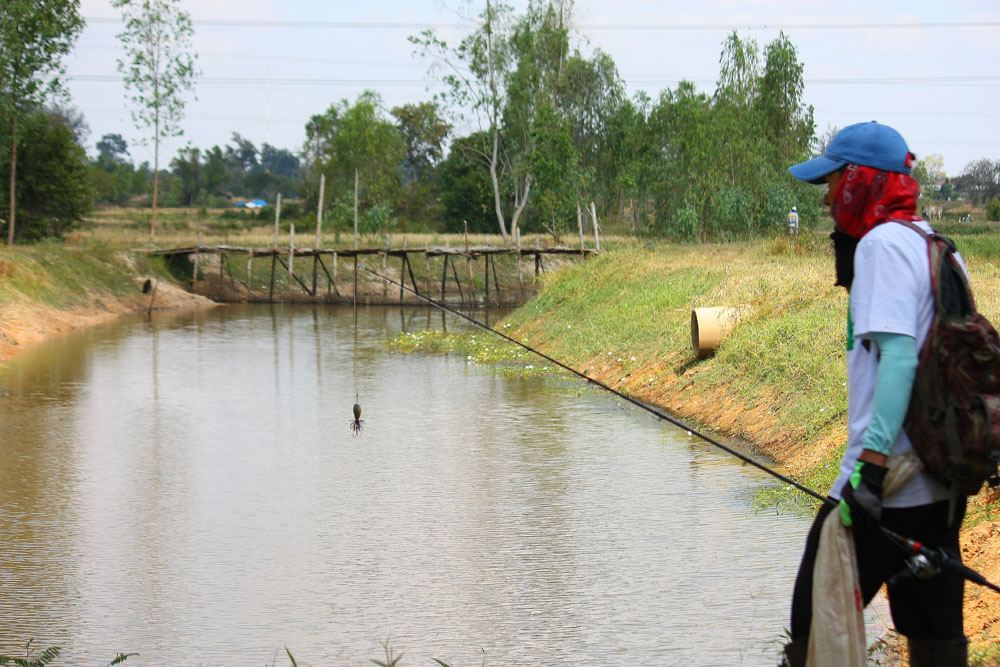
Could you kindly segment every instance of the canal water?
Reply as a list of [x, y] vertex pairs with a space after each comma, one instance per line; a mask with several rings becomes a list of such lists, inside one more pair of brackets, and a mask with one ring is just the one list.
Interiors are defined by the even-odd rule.
[[[30, 348], [0, 371], [0, 655], [23, 655], [25, 644], [62, 647], [62, 664], [105, 665], [120, 652], [139, 652], [127, 665], [289, 665], [284, 646], [304, 665], [359, 665], [385, 659], [385, 642], [404, 665], [554, 665], [774, 665], [781, 644], [793, 579], [809, 519], [752, 509], [751, 496], [771, 479], [674, 427], [567, 377], [507, 377], [465, 358], [388, 352], [384, 340], [402, 329], [463, 328], [462, 322], [425, 309], [367, 308], [358, 311], [357, 329], [350, 307], [243, 306], [129, 319]], [[366, 429], [355, 438], [348, 427], [357, 394]]]

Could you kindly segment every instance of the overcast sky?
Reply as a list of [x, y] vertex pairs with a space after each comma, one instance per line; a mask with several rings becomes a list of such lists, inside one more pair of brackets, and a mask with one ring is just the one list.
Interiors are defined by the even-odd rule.
[[[596, 47], [612, 55], [630, 95], [644, 89], [652, 98], [686, 78], [706, 93], [714, 91], [722, 43], [732, 29], [764, 46], [783, 30], [795, 45], [805, 69], [805, 102], [814, 106], [818, 131], [874, 119], [898, 128], [918, 157], [942, 154], [948, 175], [958, 175], [971, 160], [1000, 157], [1000, 3], [995, 0], [841, 0], [821, 3], [784, 0], [653, 1], [649, 0], [576, 0], [576, 43], [587, 56]], [[366, 88], [379, 92], [387, 108], [427, 100], [440, 88], [428, 74], [428, 63], [413, 56], [407, 36], [431, 26], [452, 45], [461, 40], [469, 11], [465, 0], [181, 0], [194, 22], [194, 46], [202, 73], [186, 112], [183, 137], [168, 140], [161, 148], [161, 166], [166, 166], [179, 147], [189, 144], [203, 149], [228, 143], [234, 130], [255, 143], [300, 151], [308, 118], [344, 98], [352, 101]], [[67, 61], [71, 104], [82, 111], [90, 128], [88, 153], [105, 133], [124, 135], [135, 162], [152, 161], [152, 147], [138, 144], [145, 133], [134, 128], [115, 63], [123, 54], [116, 35], [122, 30], [119, 14], [107, 0], [81, 0], [87, 25]], [[515, 0], [514, 6], [522, 11], [527, 1]]]

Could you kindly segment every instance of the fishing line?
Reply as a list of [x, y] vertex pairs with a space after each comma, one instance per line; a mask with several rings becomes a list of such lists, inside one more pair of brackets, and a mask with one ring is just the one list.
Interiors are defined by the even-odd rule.
[[[444, 304], [421, 294], [403, 284], [369, 269], [363, 265], [357, 265], [354, 272], [360, 269], [403, 289], [436, 308], [457, 316], [486, 331], [499, 336], [567, 371], [663, 420], [683, 429], [746, 463], [751, 465], [823, 503], [838, 507], [839, 502], [821, 494], [709, 436], [699, 432], [663, 411], [619, 391], [601, 381], [591, 377], [530, 346], [488, 326]], [[880, 525], [883, 534], [917, 559], [923, 559], [919, 563], [909, 565], [912, 576], [920, 578], [928, 576], [933, 568], [946, 568], [974, 582], [1000, 593], [1000, 586], [994, 585], [977, 572], [963, 565], [941, 550], [929, 548], [918, 541], [900, 535]]]
[[750, 457], [710, 437], [696, 431], [677, 419], [658, 409], [630, 396], [620, 392], [601, 381], [587, 375], [520, 341], [490, 327], [442, 303], [424, 296], [392, 279], [381, 275], [361, 265], [360, 269], [402, 288], [431, 305], [442, 310], [462, 318], [480, 328], [503, 338], [597, 386], [642, 409], [703, 439], [735, 457], [766, 472], [789, 485], [793, 486], [822, 502], [827, 502], [826, 498], [809, 488], [782, 474], [762, 464]]
[[353, 304], [353, 387], [355, 390], [355, 402], [352, 409], [353, 415], [353, 420], [348, 423], [353, 435], [357, 436], [362, 432], [364, 425], [364, 420], [360, 419], [362, 411], [359, 400], [358, 377], [358, 325], [357, 302], [357, 291], [358, 287], [357, 274], [359, 266], [355, 258], [354, 279]]

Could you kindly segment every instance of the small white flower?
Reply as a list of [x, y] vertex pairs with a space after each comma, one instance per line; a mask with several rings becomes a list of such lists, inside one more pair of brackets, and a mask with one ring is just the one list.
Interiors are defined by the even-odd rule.
[[634, 356], [632, 356], [631, 359], [631, 361], [636, 361], [636, 357]]
[[569, 324], [567, 325], [567, 329], [571, 329], [573, 325]]
[[467, 357], [467, 360], [472, 360], [472, 356], [471, 355]]
[[688, 436], [692, 436], [693, 435], [692, 431], [688, 430], [687, 433]]

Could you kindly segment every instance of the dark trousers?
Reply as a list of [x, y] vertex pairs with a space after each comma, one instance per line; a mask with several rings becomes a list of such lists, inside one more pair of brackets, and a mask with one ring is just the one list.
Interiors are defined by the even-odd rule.
[[[888, 589], [891, 612], [897, 631], [911, 639], [963, 639], [963, 578], [949, 571], [943, 571], [930, 579], [906, 579], [899, 581]], [[930, 547], [940, 547], [956, 559], [961, 559], [958, 534], [965, 511], [965, 496], [957, 500], [954, 522], [950, 522], [949, 505], [947, 501], [910, 508], [884, 508], [882, 516], [882, 525], [901, 535], [915, 539]], [[853, 529], [861, 589], [865, 605], [869, 603], [883, 583], [905, 568], [905, 561], [909, 554], [877, 530], [857, 526]], [[792, 603], [791, 634], [793, 640], [808, 638], [812, 609], [812, 578], [822, 522], [834, 507], [825, 503], [820, 510], [808, 535], [806, 547], [795, 584]]]

